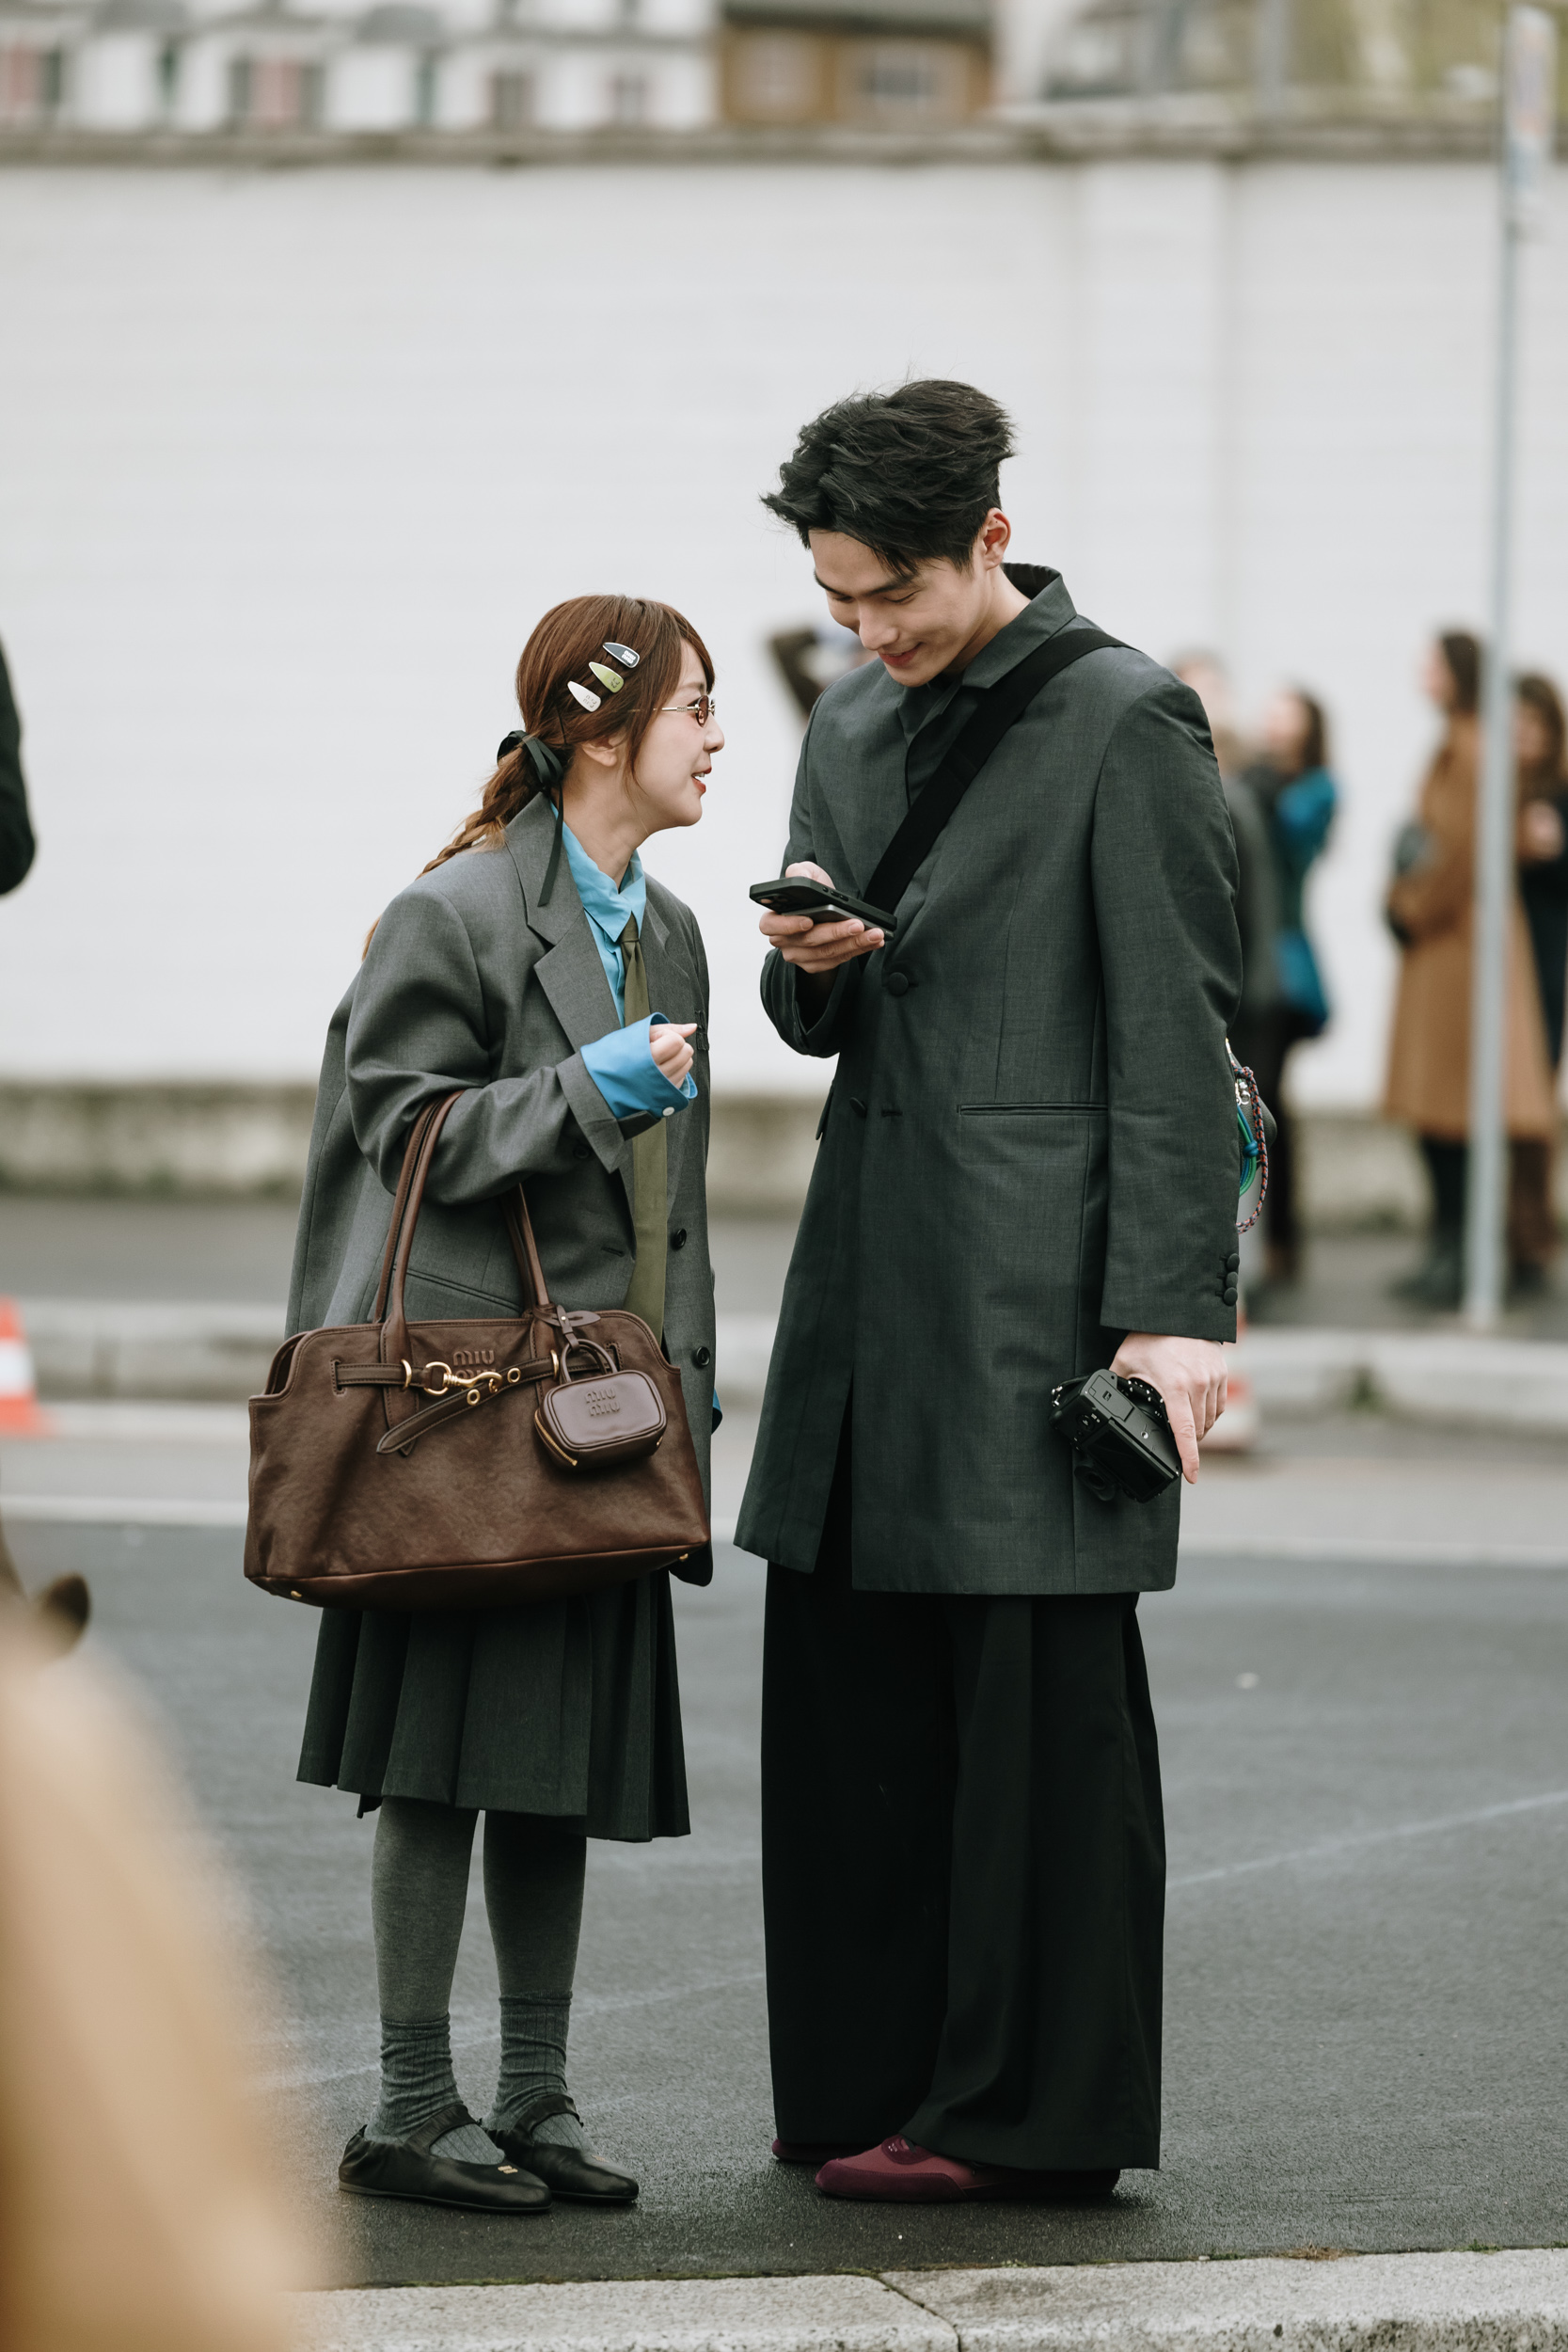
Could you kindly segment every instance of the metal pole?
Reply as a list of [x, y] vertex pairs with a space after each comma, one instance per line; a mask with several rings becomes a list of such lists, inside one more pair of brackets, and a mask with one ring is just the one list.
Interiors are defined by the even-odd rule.
[[1267, 120], [1277, 121], [1284, 113], [1291, 74], [1292, 36], [1291, 0], [1259, 0], [1256, 31], [1255, 87], [1259, 114]]
[[1470, 1059], [1465, 1312], [1469, 1325], [1481, 1330], [1496, 1324], [1502, 1305], [1506, 1138], [1504, 1134], [1507, 976], [1513, 881], [1513, 780], [1510, 670], [1510, 605], [1514, 437], [1518, 228], [1505, 173], [1501, 210], [1491, 548], [1491, 614], [1484, 672], [1484, 752], [1477, 813]]
[[1503, 1232], [1507, 1148], [1506, 1126], [1507, 997], [1514, 887], [1514, 765], [1512, 736], [1511, 607], [1519, 248], [1532, 215], [1537, 187], [1551, 153], [1555, 108], [1556, 27], [1541, 8], [1516, 4], [1507, 13], [1503, 42], [1499, 261], [1491, 549], [1491, 620], [1485, 669], [1484, 752], [1476, 818], [1465, 1312], [1472, 1327], [1483, 1329], [1496, 1325], [1503, 1301]]

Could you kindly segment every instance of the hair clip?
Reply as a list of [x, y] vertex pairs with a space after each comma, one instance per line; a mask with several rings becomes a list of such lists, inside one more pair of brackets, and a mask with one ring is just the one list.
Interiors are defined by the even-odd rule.
[[588, 665], [591, 675], [610, 692], [617, 693], [622, 691], [625, 681], [619, 674], [599, 661], [591, 660]]
[[611, 641], [604, 641], [601, 648], [626, 668], [635, 669], [640, 663], [640, 655], [632, 648]]
[[602, 698], [575, 681], [567, 681], [567, 690], [581, 707], [590, 712], [596, 712], [601, 707]]

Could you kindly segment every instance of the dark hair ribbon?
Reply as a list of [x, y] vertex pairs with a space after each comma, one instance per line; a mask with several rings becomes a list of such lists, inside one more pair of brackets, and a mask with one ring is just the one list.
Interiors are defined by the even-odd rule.
[[563, 817], [562, 790], [567, 765], [559, 749], [543, 741], [538, 736], [518, 730], [504, 736], [497, 751], [497, 765], [520, 749], [526, 752], [543, 790], [552, 805], [555, 820], [554, 836], [539, 903], [546, 906], [550, 900], [561, 857]]

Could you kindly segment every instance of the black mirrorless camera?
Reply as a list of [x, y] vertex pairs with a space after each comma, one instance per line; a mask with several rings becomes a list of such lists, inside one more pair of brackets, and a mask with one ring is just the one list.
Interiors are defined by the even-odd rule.
[[1073, 1448], [1074, 1473], [1100, 1500], [1111, 1502], [1124, 1496], [1137, 1502], [1151, 1500], [1180, 1476], [1180, 1461], [1160, 1392], [1148, 1383], [1102, 1370], [1058, 1385], [1052, 1390], [1051, 1424]]

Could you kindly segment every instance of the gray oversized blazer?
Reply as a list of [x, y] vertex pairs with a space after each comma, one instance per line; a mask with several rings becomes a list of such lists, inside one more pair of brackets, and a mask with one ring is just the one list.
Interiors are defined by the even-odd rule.
[[[468, 851], [414, 882], [390, 903], [330, 1027], [320, 1082], [290, 1292], [289, 1331], [365, 1321], [371, 1311], [407, 1133], [422, 1104], [459, 1086], [472, 1089], [450, 1115], [434, 1161], [405, 1293], [410, 1317], [487, 1316], [519, 1308], [522, 1288], [497, 1201], [521, 1178], [552, 1298], [575, 1309], [623, 1307], [635, 1259], [629, 1137], [649, 1121], [616, 1122], [582, 1062], [580, 1048], [619, 1025], [613, 997], [565, 858], [561, 859], [549, 905], [538, 904], [554, 827], [549, 806], [536, 798], [508, 826], [503, 849]], [[706, 961], [696, 920], [680, 899], [649, 876], [642, 943], [652, 1005], [673, 1021], [695, 1023], [697, 1101], [667, 1121], [670, 1198], [665, 1347], [680, 1372], [690, 1428], [706, 1482], [713, 1393], [714, 1303], [706, 1229], [705, 1176], [709, 1123]]]
[[[845, 968], [816, 1025], [803, 1022], [793, 970], [774, 953], [764, 967], [763, 999], [782, 1037], [800, 1053], [839, 1057], [785, 1295], [736, 1542], [747, 1550], [801, 1571], [814, 1568], [847, 1399], [852, 1391], [853, 1580], [862, 1589], [957, 1594], [1069, 1594], [1161, 1588], [1175, 1579], [1179, 1492], [1146, 1504], [1100, 1502], [1070, 1475], [1070, 1454], [1047, 1426], [1052, 1384], [1106, 1364], [1127, 1330], [1233, 1338], [1238, 1138], [1225, 1041], [1241, 986], [1232, 833], [1201, 707], [1192, 692], [1140, 652], [1106, 648], [1082, 659], [1044, 688], [978, 775], [899, 905], [899, 930], [885, 948]], [[818, 862], [843, 888], [863, 892], [917, 790], [989, 686], [1077, 615], [1057, 574], [954, 684], [900, 690], [878, 662], [851, 674], [817, 703], [801, 753], [786, 859]]]

